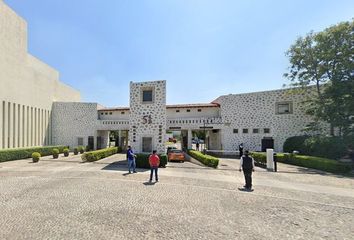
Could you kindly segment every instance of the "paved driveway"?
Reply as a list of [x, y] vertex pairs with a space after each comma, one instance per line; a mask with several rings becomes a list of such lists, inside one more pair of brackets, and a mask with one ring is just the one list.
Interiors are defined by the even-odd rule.
[[119, 154], [94, 163], [80, 163], [80, 157], [53, 160], [48, 157], [35, 165], [28, 160], [0, 163], [0, 207], [1, 211], [0, 226], [0, 239], [352, 239], [354, 216], [354, 180], [352, 179], [285, 165], [279, 166], [280, 172], [270, 173], [258, 168], [254, 175], [255, 192], [250, 193], [241, 192], [236, 189], [243, 184], [243, 175], [237, 171], [237, 160], [226, 159], [221, 161], [221, 169], [212, 169], [188, 163], [169, 163], [167, 168], [160, 169], [160, 183], [148, 185], [149, 170], [139, 169], [137, 174], [128, 174], [123, 161], [126, 156]]

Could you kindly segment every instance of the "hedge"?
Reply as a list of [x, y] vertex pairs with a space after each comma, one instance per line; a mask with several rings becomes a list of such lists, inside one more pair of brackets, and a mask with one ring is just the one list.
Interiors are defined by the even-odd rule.
[[257, 152], [251, 152], [250, 155], [254, 158], [255, 162], [255, 165], [261, 167], [266, 168], [267, 162], [266, 158], [266, 154], [265, 153]]
[[217, 168], [217, 167], [219, 163], [219, 159], [215, 157], [201, 153], [201, 152], [195, 150], [189, 149], [188, 152], [188, 154], [205, 165], [210, 167]]
[[81, 157], [83, 161], [86, 161], [91, 162], [99, 160], [115, 154], [117, 153], [118, 148], [116, 147], [112, 147], [108, 148], [94, 151], [87, 152], [83, 154], [82, 155]]
[[297, 151], [302, 155], [307, 155], [320, 157], [332, 159], [339, 159], [347, 154], [347, 147], [348, 149], [347, 143], [344, 138], [339, 137], [317, 136], [296, 136], [288, 138], [285, 142], [283, 146], [284, 152], [292, 153], [295, 149]]
[[62, 153], [64, 148], [66, 148], [69, 146], [64, 146], [61, 145], [57, 146], [48, 146], [38, 147], [24, 148], [8, 149], [0, 150], [0, 162], [15, 160], [30, 158], [32, 157], [32, 153], [36, 152], [40, 153], [41, 156], [45, 156], [52, 155], [52, 151], [55, 147], [56, 148]]
[[[281, 153], [277, 153], [276, 156], [277, 162], [280, 162], [293, 165], [299, 166], [316, 169], [328, 172], [337, 173], [346, 173], [352, 170], [351, 165], [339, 162], [335, 160], [324, 158], [319, 157], [302, 155]], [[266, 163], [266, 153], [257, 153], [253, 152], [251, 154], [257, 162]]]
[[[135, 160], [136, 162], [136, 167], [139, 168], [150, 168], [149, 159], [150, 154], [145, 154], [139, 153], [141, 154], [136, 154], [137, 156]], [[164, 154], [160, 155], [159, 156], [160, 160], [160, 164], [159, 167], [166, 167], [167, 163], [167, 156]]]

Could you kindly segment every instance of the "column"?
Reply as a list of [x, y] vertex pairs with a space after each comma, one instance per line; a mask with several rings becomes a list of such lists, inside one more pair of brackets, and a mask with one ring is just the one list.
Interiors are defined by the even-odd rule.
[[3, 143], [4, 149], [7, 149], [9, 144], [8, 142], [9, 138], [8, 139], [9, 134], [8, 129], [9, 116], [9, 112], [8, 107], [9, 109], [9, 105], [8, 103], [4, 101], [3, 108], [4, 115], [3, 119], [4, 123], [3, 124], [4, 127], [3, 132], [4, 130], [3, 137], [4, 135]]
[[18, 147], [23, 147], [23, 108], [19, 103], [18, 106]]
[[23, 136], [24, 134], [23, 142], [23, 146], [26, 147], [28, 146], [28, 120], [29, 122], [28, 115], [28, 106], [23, 106], [24, 111], [23, 112], [24, 123], [23, 130]]
[[191, 129], [188, 129], [187, 138], [187, 147], [188, 149], [192, 149], [192, 133]]
[[13, 107], [13, 103], [12, 105], [9, 101], [8, 106], [9, 106], [8, 111], [9, 109], [8, 114], [9, 114], [8, 131], [8, 138], [9, 136], [8, 146], [9, 148], [13, 148], [14, 142], [13, 140], [14, 136], [13, 126], [14, 124], [13, 125], [14, 118], [13, 109], [14, 111]]
[[122, 132], [120, 129], [118, 132], [118, 146], [122, 147], [122, 142], [121, 144], [122, 138]]
[[4, 116], [3, 107], [4, 104], [3, 103], [5, 102], [1, 101], [0, 104], [0, 149], [3, 149], [3, 138], [4, 134], [3, 136], [4, 131], [3, 120]]

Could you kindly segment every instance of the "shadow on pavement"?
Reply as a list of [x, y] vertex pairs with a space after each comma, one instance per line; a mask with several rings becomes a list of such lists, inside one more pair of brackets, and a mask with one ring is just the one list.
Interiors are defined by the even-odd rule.
[[146, 186], [152, 186], [156, 184], [156, 182], [152, 182], [149, 181], [142, 183]]
[[[130, 175], [128, 172], [128, 170], [127, 161], [125, 160], [123, 161], [119, 161], [111, 163], [110, 163], [102, 168], [101, 170], [108, 170], [123, 171], [127, 171], [127, 172], [121, 175], [125, 176]], [[149, 171], [149, 169], [147, 169], [137, 168], [136, 170], [138, 173], [141, 172]], [[100, 163], [98, 164], [102, 164], [104, 163]], [[106, 162], [105, 164], [107, 164]], [[133, 174], [132, 172], [131, 174]]]

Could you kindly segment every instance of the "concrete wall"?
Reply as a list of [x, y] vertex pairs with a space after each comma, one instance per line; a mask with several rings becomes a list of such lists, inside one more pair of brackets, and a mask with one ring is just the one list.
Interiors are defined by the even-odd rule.
[[[177, 107], [179, 108], [168, 108], [166, 109], [167, 119], [172, 119], [189, 118], [218, 117], [220, 116], [220, 111], [219, 107], [200, 107], [194, 108], [196, 107], [189, 107], [183, 108]], [[189, 112], [186, 111], [189, 110]]]
[[59, 72], [27, 53], [27, 23], [2, 1], [0, 1], [0, 82], [2, 87], [0, 89], [0, 149], [52, 144], [50, 119], [52, 106], [53, 101], [80, 101], [80, 93], [59, 81]]

